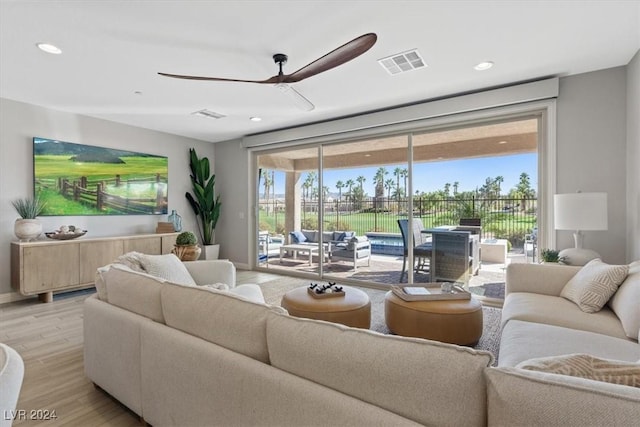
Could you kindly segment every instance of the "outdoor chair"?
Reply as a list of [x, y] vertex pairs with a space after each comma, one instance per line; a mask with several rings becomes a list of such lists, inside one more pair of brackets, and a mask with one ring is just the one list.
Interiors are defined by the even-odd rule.
[[538, 232], [537, 227], [534, 227], [531, 233], [525, 235], [524, 242], [524, 248], [525, 258], [528, 263], [528, 248], [531, 247], [532, 257], [532, 261], [534, 264], [536, 260], [537, 244], [537, 234]]
[[[424, 225], [420, 219], [413, 219], [412, 229], [413, 243], [413, 252], [415, 264], [415, 271], [428, 271], [428, 261], [430, 260], [432, 253], [432, 244], [426, 241], [427, 237], [422, 231], [424, 229]], [[403, 239], [403, 264], [399, 282], [402, 282], [406, 269], [406, 263], [408, 255], [408, 232], [408, 219], [401, 219], [397, 220]]]

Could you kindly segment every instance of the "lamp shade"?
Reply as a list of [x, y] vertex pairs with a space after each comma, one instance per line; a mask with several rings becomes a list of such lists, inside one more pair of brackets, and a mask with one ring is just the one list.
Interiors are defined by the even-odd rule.
[[554, 195], [554, 212], [555, 228], [559, 230], [608, 230], [607, 199], [607, 193], [599, 192], [597, 193], [578, 193], [558, 194]]

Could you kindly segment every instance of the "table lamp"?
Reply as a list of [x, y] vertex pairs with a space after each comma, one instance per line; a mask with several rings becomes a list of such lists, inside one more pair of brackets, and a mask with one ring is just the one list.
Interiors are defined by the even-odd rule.
[[554, 195], [554, 217], [556, 230], [574, 230], [575, 247], [560, 251], [559, 256], [564, 259], [564, 263], [572, 265], [584, 265], [591, 260], [600, 256], [597, 252], [583, 248], [584, 236], [582, 230], [608, 230], [607, 193], [578, 193], [560, 194]]

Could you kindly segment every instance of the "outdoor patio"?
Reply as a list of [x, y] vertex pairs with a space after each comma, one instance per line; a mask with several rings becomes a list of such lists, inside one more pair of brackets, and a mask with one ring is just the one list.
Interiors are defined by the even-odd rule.
[[[359, 280], [388, 285], [400, 284], [403, 256], [372, 254], [369, 267], [363, 261], [354, 272], [352, 263], [336, 262], [324, 263], [323, 272], [327, 280], [346, 278], [353, 280]], [[490, 298], [504, 299], [504, 287], [506, 266], [511, 263], [526, 263], [527, 259], [523, 250], [516, 248], [507, 254], [506, 263], [482, 262], [477, 275], [470, 276], [469, 289], [473, 294]], [[270, 269], [300, 273], [319, 274], [318, 258], [314, 256], [312, 265], [308, 265], [308, 257], [301, 257], [295, 260], [291, 257], [284, 257], [281, 263], [278, 257], [270, 258], [267, 264], [262, 264]], [[429, 283], [429, 273], [417, 272], [414, 275], [414, 283]], [[406, 284], [406, 273], [402, 281]]]

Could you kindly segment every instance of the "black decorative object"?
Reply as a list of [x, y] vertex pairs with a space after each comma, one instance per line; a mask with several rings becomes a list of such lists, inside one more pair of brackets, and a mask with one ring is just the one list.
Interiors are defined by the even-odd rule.
[[326, 284], [320, 284], [311, 282], [307, 290], [309, 294], [316, 298], [325, 298], [345, 296], [345, 292], [343, 286], [339, 286], [334, 282], [329, 282]]

